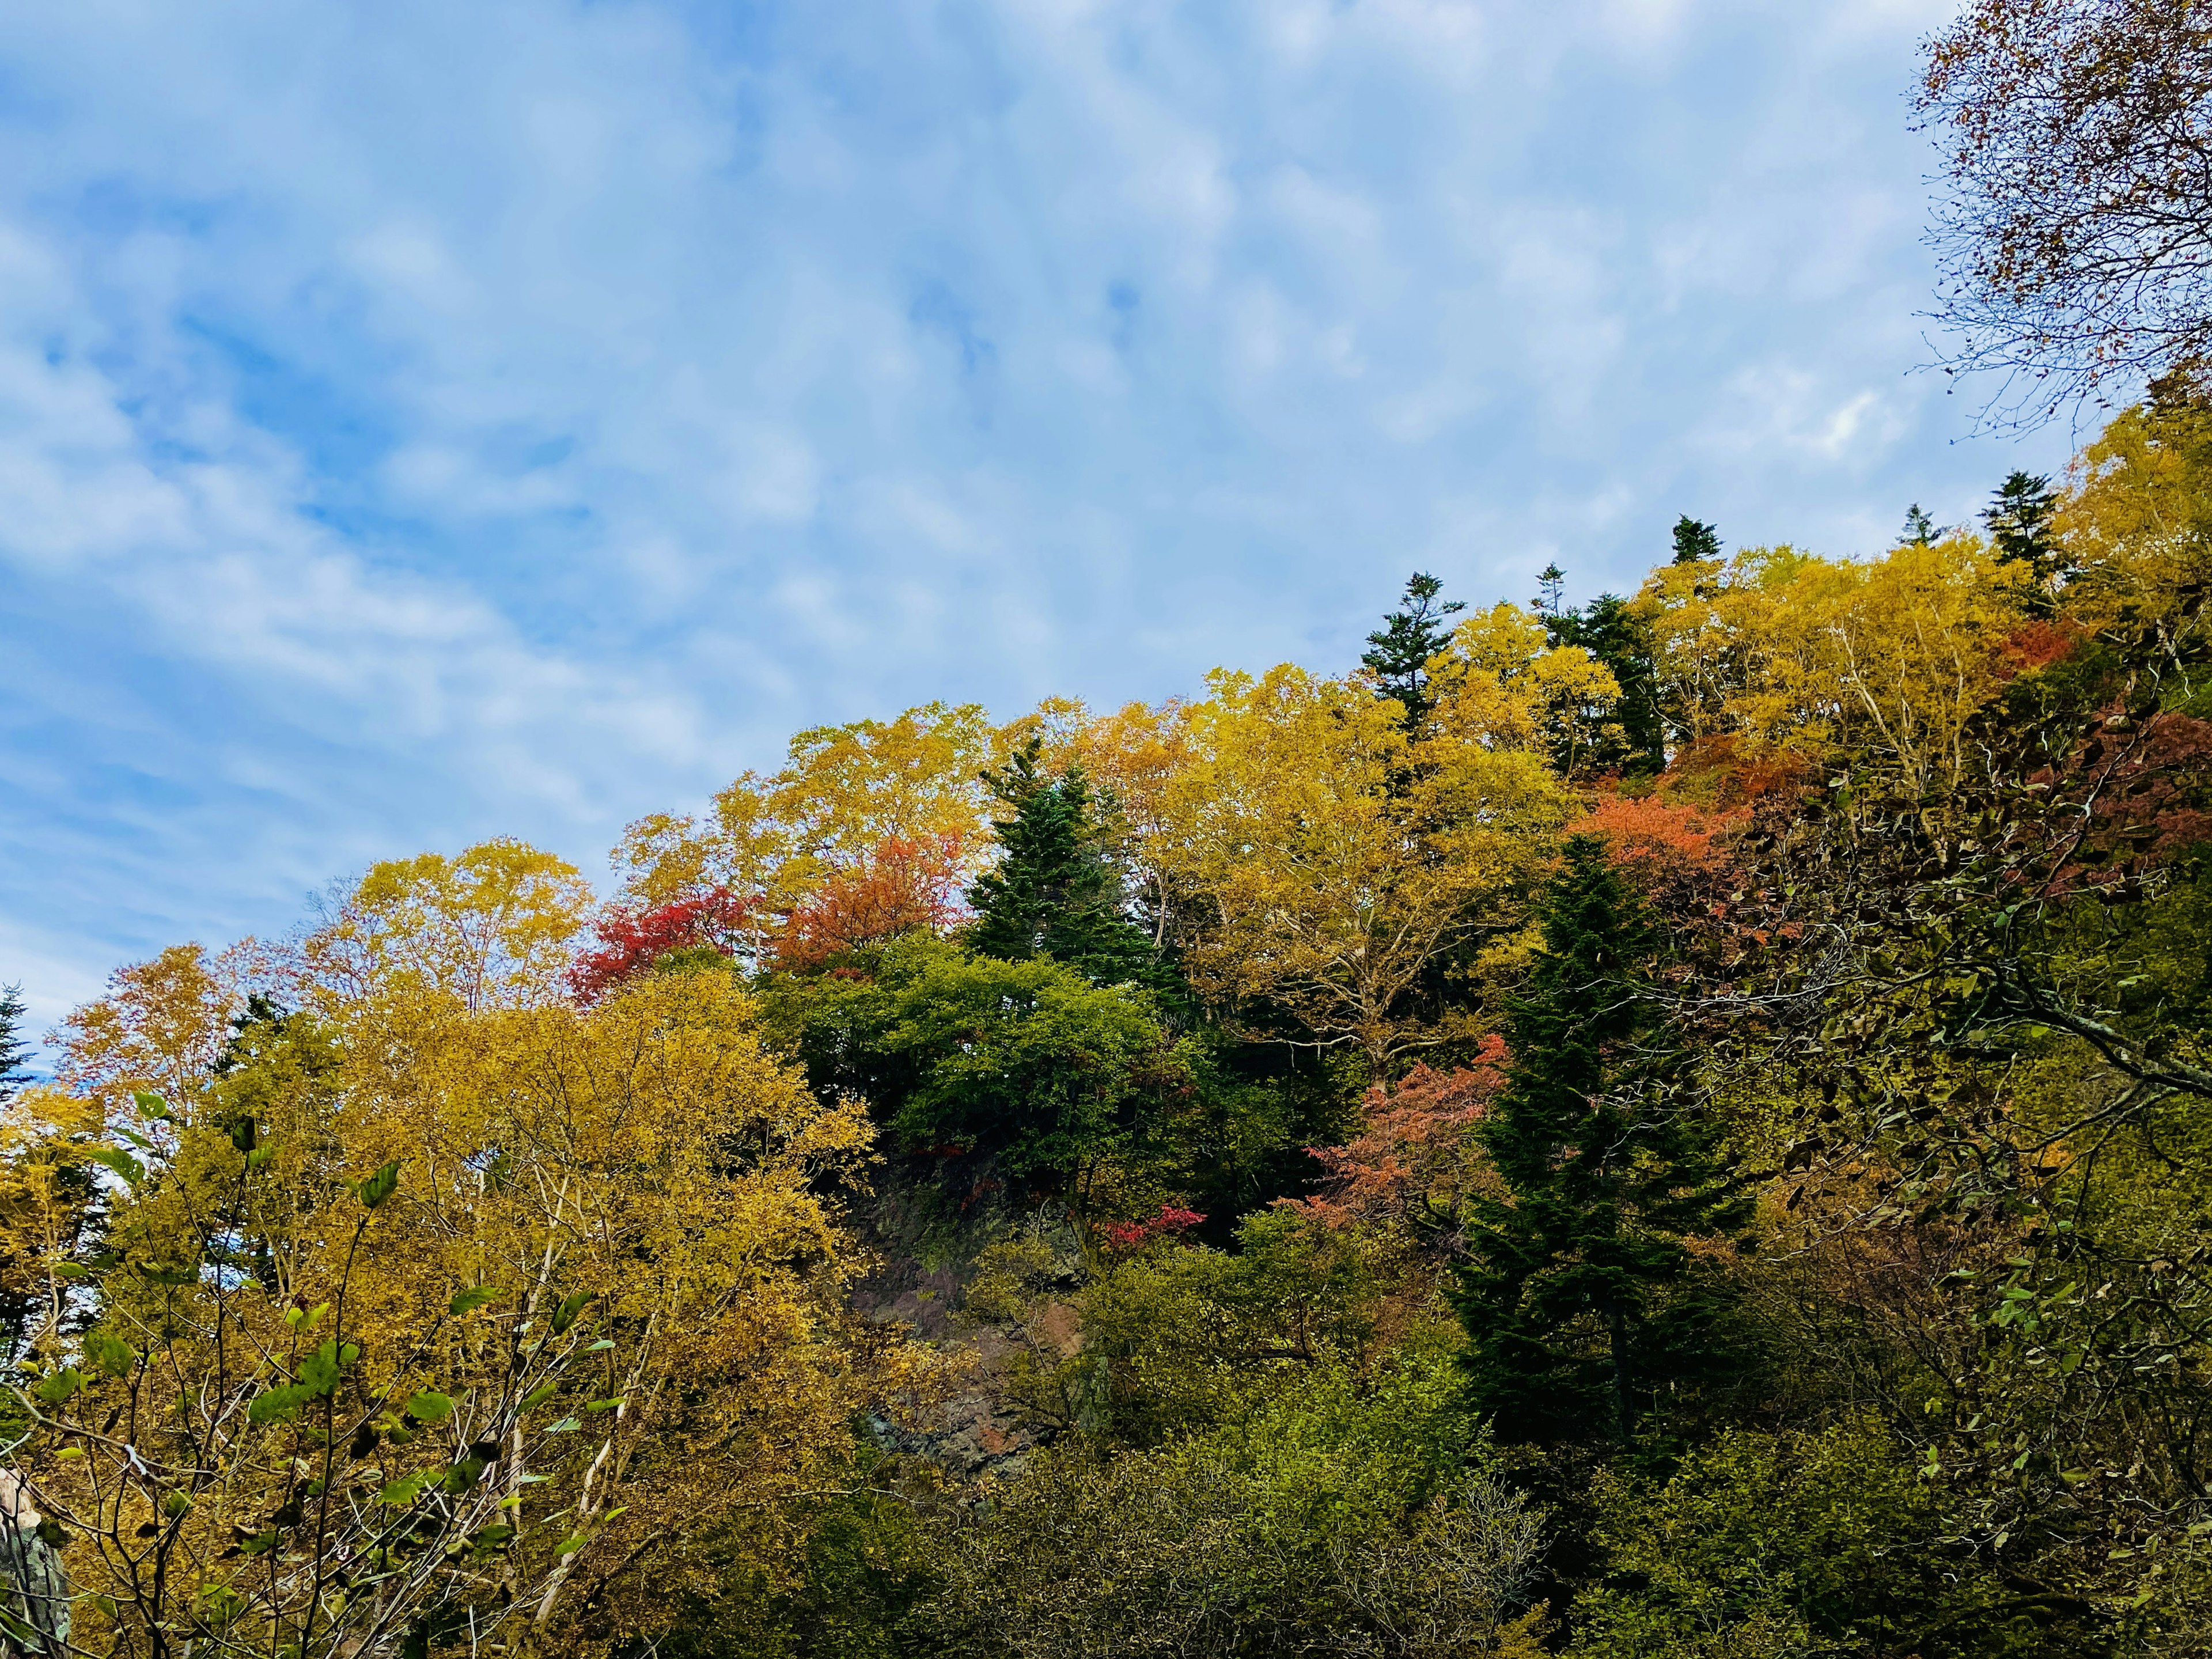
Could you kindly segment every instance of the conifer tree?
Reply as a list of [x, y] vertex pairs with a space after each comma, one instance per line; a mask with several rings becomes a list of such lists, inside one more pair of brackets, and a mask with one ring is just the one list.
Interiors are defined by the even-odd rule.
[[0, 986], [0, 1106], [12, 1100], [29, 1075], [23, 1066], [29, 1054], [29, 1045], [22, 1039], [21, 1028], [27, 1012], [19, 985]]
[[1673, 529], [1673, 564], [1680, 564], [1717, 559], [1722, 556], [1722, 546], [1716, 526], [1682, 514]]
[[1014, 811], [995, 828], [1004, 857], [970, 888], [969, 902], [976, 914], [967, 942], [977, 953], [1013, 962], [1045, 956], [1102, 985], [1135, 983], [1164, 989], [1169, 978], [1148, 935], [1129, 917], [1126, 883], [1103, 841], [1101, 802], [1079, 767], [1071, 766], [1054, 779], [1039, 764], [1041, 744], [1033, 738], [1002, 768], [985, 774], [985, 780]]
[[1419, 726], [1431, 708], [1425, 665], [1449, 641], [1452, 630], [1447, 618], [1465, 608], [1463, 601], [1440, 602], [1441, 581], [1431, 575], [1418, 572], [1408, 580], [1400, 609], [1387, 615], [1384, 627], [1367, 635], [1370, 648], [1363, 654], [1362, 662], [1375, 675], [1381, 693], [1399, 702], [1405, 710], [1408, 727]]
[[2023, 565], [2034, 580], [2027, 606], [2035, 614], [2047, 616], [2055, 609], [2051, 585], [2063, 573], [2063, 551], [2052, 527], [2059, 499], [2049, 478], [2016, 469], [2003, 480], [1982, 517], [1991, 535], [2000, 563]]
[[1650, 924], [1595, 836], [1572, 836], [1542, 911], [1543, 944], [1527, 993], [1510, 1006], [1508, 1083], [1477, 1132], [1504, 1184], [1505, 1196], [1480, 1200], [1453, 1300], [1471, 1340], [1468, 1363], [1474, 1401], [1504, 1442], [1628, 1441], [1656, 1392], [1722, 1382], [1741, 1362], [1717, 1328], [1717, 1308], [1687, 1241], [1733, 1234], [1748, 1220], [1750, 1204], [1728, 1176], [1712, 1128], [1672, 1101], [1675, 1061], [1640, 989], [1655, 941]]

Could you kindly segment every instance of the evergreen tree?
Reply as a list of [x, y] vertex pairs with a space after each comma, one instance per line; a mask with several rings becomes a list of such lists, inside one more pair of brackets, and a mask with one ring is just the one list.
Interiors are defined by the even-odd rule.
[[1447, 618], [1465, 608], [1463, 601], [1439, 602], [1442, 583], [1434, 576], [1417, 572], [1407, 583], [1401, 608], [1387, 615], [1384, 627], [1367, 635], [1370, 648], [1362, 655], [1363, 664], [1375, 674], [1381, 694], [1397, 700], [1406, 711], [1407, 725], [1418, 727], [1431, 708], [1425, 665], [1449, 641], [1452, 630]]
[[995, 829], [1004, 857], [969, 889], [969, 902], [976, 914], [966, 941], [977, 953], [1013, 962], [1046, 956], [1102, 985], [1135, 983], [1165, 990], [1172, 980], [1148, 936], [1130, 917], [1126, 882], [1103, 838], [1101, 803], [1079, 767], [1070, 767], [1054, 779], [1039, 764], [1041, 744], [1033, 738], [1003, 768], [984, 774], [985, 780], [1014, 811]]
[[1716, 526], [1682, 514], [1673, 529], [1673, 563], [1679, 564], [1718, 559], [1722, 555], [1722, 546]]
[[1510, 1005], [1508, 1084], [1478, 1129], [1508, 1194], [1479, 1201], [1453, 1300], [1469, 1335], [1472, 1399], [1506, 1442], [1628, 1441], [1657, 1393], [1698, 1395], [1741, 1368], [1741, 1359], [1718, 1328], [1719, 1304], [1686, 1241], [1735, 1232], [1749, 1220], [1750, 1203], [1727, 1176], [1712, 1128], [1673, 1103], [1675, 1063], [1639, 989], [1655, 942], [1652, 927], [1595, 836], [1572, 836], [1542, 910], [1543, 943], [1526, 994]]
[[2055, 609], [2050, 586], [2063, 572], [2063, 551], [2052, 528], [2059, 497], [2048, 477], [2015, 470], [2001, 483], [1982, 520], [1990, 530], [2000, 563], [2024, 565], [2034, 580], [2028, 607], [2037, 614], [2048, 616]]
[[30, 1051], [29, 1044], [22, 1037], [21, 1030], [27, 1012], [19, 985], [0, 986], [0, 1106], [12, 1100], [30, 1076], [24, 1065]]
[[1598, 770], [1618, 769], [1631, 775], [1651, 775], [1664, 769], [1667, 761], [1656, 665], [1649, 627], [1632, 611], [1628, 600], [1610, 593], [1601, 596], [1585, 610], [1570, 609], [1545, 619], [1549, 644], [1582, 646], [1612, 672], [1622, 694], [1612, 716], [1621, 734], [1618, 741], [1601, 741], [1590, 762]]
[[1947, 527], [1937, 526], [1929, 513], [1915, 501], [1909, 506], [1903, 530], [1894, 545], [1899, 547], [1931, 545], [1947, 533]]
[[1564, 615], [1564, 571], [1553, 560], [1539, 574], [1540, 592], [1531, 603], [1537, 615], [1555, 620]]

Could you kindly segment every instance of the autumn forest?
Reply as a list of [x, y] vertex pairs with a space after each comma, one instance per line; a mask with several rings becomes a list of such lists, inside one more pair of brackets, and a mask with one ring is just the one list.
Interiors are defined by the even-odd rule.
[[[1382, 1659], [2022, 1659], [2212, 1654], [2212, 393], [2188, 337], [2072, 334], [2055, 289], [2066, 248], [1954, 222], [1987, 349], [2082, 353], [2051, 382], [2089, 398], [2136, 366], [2148, 392], [2104, 404], [2063, 477], [2014, 472], [1960, 525], [1911, 508], [1893, 545], [1856, 557], [1742, 544], [1685, 514], [1633, 590], [1572, 605], [1556, 565], [1508, 599], [1413, 575], [1357, 660], [1215, 672], [1196, 695], [1107, 710], [1054, 700], [1011, 720], [945, 702], [793, 736], [782, 767], [631, 823], [602, 879], [515, 838], [374, 865], [275, 938], [182, 943], [123, 968], [52, 1034], [36, 1077], [21, 998], [0, 1000], [1, 1652], [159, 1659], [1064, 1659], [1341, 1654]], [[1989, 161], [2034, 29], [2128, 8], [1987, 0], [1932, 49], [1923, 112], [1963, 133], [1953, 177], [2025, 218], [2056, 212]]]

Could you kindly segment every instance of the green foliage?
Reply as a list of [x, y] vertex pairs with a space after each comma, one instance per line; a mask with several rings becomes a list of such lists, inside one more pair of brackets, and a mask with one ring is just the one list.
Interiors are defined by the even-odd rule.
[[1015, 1656], [1199, 1653], [1242, 1656], [1304, 1651], [1534, 1656], [1541, 1613], [1522, 1601], [1540, 1546], [1540, 1518], [1498, 1482], [1462, 1410], [1449, 1357], [1413, 1349], [1364, 1383], [1351, 1368], [1333, 1364], [1285, 1376], [1245, 1413], [1211, 1432], [1103, 1461], [1074, 1446], [1041, 1458], [1032, 1472], [998, 1493], [988, 1514], [950, 1531], [942, 1555], [947, 1587], [933, 1610], [948, 1644], [958, 1651]]
[[2027, 1563], [2008, 1568], [1958, 1544], [1941, 1487], [1923, 1479], [1907, 1454], [1876, 1424], [1855, 1420], [1819, 1433], [1733, 1433], [1686, 1457], [1670, 1481], [1656, 1486], [1601, 1478], [1597, 1539], [1606, 1553], [1602, 1581], [1574, 1601], [1575, 1659], [1760, 1659], [1823, 1653], [1966, 1659], [1970, 1656], [2062, 1656], [2109, 1651], [2110, 1634], [2081, 1597], [2036, 1580]]
[[1722, 556], [1722, 544], [1716, 526], [1684, 514], [1680, 516], [1672, 531], [1672, 562], [1678, 565], [1718, 560]]
[[1542, 908], [1543, 942], [1526, 994], [1510, 1005], [1508, 1085], [1477, 1131], [1507, 1189], [1505, 1198], [1476, 1196], [1455, 1303], [1470, 1338], [1468, 1368], [1474, 1399], [1507, 1442], [1632, 1438], [1638, 1419], [1658, 1401], [1724, 1385], [1743, 1358], [1725, 1333], [1721, 1289], [1688, 1249], [1690, 1238], [1728, 1237], [1748, 1220], [1749, 1205], [1724, 1167], [1716, 1135], [1668, 1085], [1676, 1065], [1639, 989], [1644, 963], [1655, 947], [1650, 922], [1594, 836], [1574, 836]]
[[30, 1045], [22, 1034], [27, 1009], [18, 985], [0, 985], [0, 1107], [10, 1101], [30, 1076], [24, 1065], [30, 1053]]
[[1041, 957], [1017, 963], [970, 954], [951, 944], [909, 935], [874, 954], [872, 977], [789, 981], [771, 990], [777, 1022], [795, 1031], [796, 1047], [817, 1091], [865, 1097], [907, 1148], [946, 1148], [997, 1156], [1012, 1174], [1079, 1186], [1104, 1159], [1144, 1148], [1169, 1103], [1190, 1086], [1191, 1055], [1165, 1031], [1150, 994], [1129, 986], [1098, 987], [1073, 969]]
[[1373, 675], [1379, 694], [1396, 700], [1404, 709], [1407, 726], [1416, 729], [1425, 720], [1431, 706], [1427, 674], [1427, 663], [1449, 644], [1453, 629], [1448, 618], [1466, 608], [1463, 601], [1441, 601], [1441, 580], [1431, 575], [1417, 572], [1407, 581], [1400, 609], [1386, 616], [1383, 627], [1368, 635], [1369, 648], [1362, 656], [1363, 665]]
[[1145, 931], [1131, 919], [1126, 879], [1110, 854], [1105, 835], [1104, 809], [1079, 767], [1070, 766], [1055, 779], [1044, 775], [1039, 765], [1041, 741], [1032, 738], [1004, 767], [985, 775], [1012, 814], [994, 829], [1004, 856], [969, 890], [975, 919], [966, 931], [966, 944], [978, 954], [1017, 962], [1045, 956], [1081, 974], [1097, 986], [1141, 985], [1170, 995], [1180, 988]]

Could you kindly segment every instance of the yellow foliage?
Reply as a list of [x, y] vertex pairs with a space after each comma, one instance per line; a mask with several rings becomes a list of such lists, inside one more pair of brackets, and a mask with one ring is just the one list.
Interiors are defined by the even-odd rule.
[[1978, 537], [1959, 534], [1931, 544], [1907, 544], [1866, 562], [1819, 559], [1787, 547], [1746, 550], [1729, 560], [1662, 568], [1646, 582], [1637, 607], [1651, 628], [1663, 702], [1677, 710], [1683, 739], [1732, 733], [1759, 748], [1820, 762], [1839, 756], [1868, 763], [1913, 795], [1957, 785], [1967, 768], [1969, 723], [2002, 685], [2008, 669], [1999, 647], [2024, 619], [2025, 573], [1999, 564]]
[[[902, 1379], [900, 1350], [845, 1311], [845, 1286], [858, 1258], [827, 1194], [854, 1183], [870, 1152], [871, 1128], [859, 1105], [823, 1106], [758, 1041], [750, 998], [729, 975], [703, 972], [643, 980], [588, 1011], [540, 1003], [416, 1026], [410, 1057], [364, 1065], [302, 1016], [266, 1025], [256, 1055], [193, 1091], [206, 1108], [181, 1126], [179, 1150], [118, 1195], [100, 1344], [88, 1342], [76, 1392], [41, 1404], [54, 1425], [22, 1457], [38, 1505], [78, 1536], [69, 1561], [80, 1588], [114, 1597], [123, 1628], [219, 1626], [224, 1650], [350, 1652], [419, 1605], [473, 1607], [487, 1651], [580, 1654], [666, 1619], [699, 1536], [734, 1510], [769, 1508], [803, 1488], [847, 1445], [851, 1417]], [[241, 1565], [236, 1544], [275, 1528], [278, 1547]], [[305, 1405], [244, 1409], [305, 1384]], [[106, 1439], [84, 1430], [113, 1413], [125, 1426]], [[382, 1165], [397, 1182], [370, 1207]], [[353, 1599], [331, 1575], [349, 1561]], [[391, 1531], [404, 1515], [428, 1534]]]
[[97, 1098], [110, 1113], [128, 1112], [131, 1092], [143, 1089], [181, 1099], [188, 1097], [210, 1072], [227, 1037], [229, 1018], [242, 1000], [221, 962], [213, 962], [197, 943], [171, 946], [149, 961], [121, 968], [109, 977], [107, 995], [72, 1012], [54, 1036], [64, 1048], [55, 1079], [64, 1090]]
[[594, 906], [593, 894], [574, 866], [514, 838], [500, 837], [473, 846], [453, 859], [432, 853], [374, 864], [325, 925], [310, 934], [297, 956], [298, 988], [325, 1008], [408, 988], [449, 999], [467, 1013], [540, 1002], [557, 995], [570, 958], [569, 946]]
[[1267, 996], [1293, 1010], [1324, 1042], [1355, 1044], [1372, 1073], [1383, 1075], [1401, 1054], [1448, 1035], [1445, 1026], [1417, 1020], [1407, 1000], [1428, 968], [1448, 947], [1511, 917], [1569, 808], [1569, 797], [1541, 757], [1520, 749], [1497, 748], [1447, 722], [1435, 734], [1409, 739], [1395, 708], [1359, 681], [1325, 679], [1285, 665], [1260, 678], [1218, 671], [1208, 681], [1212, 696], [1176, 713], [1180, 763], [1165, 771], [1145, 854], [1187, 898], [1190, 934], [1182, 959], [1195, 985], [1222, 1002]]
[[631, 824], [612, 855], [632, 902], [652, 907], [720, 887], [753, 902], [767, 930], [839, 870], [857, 866], [886, 837], [898, 836], [931, 846], [955, 845], [972, 872], [988, 853], [991, 799], [978, 775], [1006, 757], [1009, 740], [978, 706], [932, 702], [891, 719], [810, 728], [792, 738], [786, 767], [767, 776], [749, 771], [716, 795], [709, 816], [654, 813]]
[[1572, 776], [1607, 730], [1607, 717], [1620, 698], [1620, 688], [1612, 671], [1581, 646], [1551, 647], [1540, 620], [1516, 605], [1503, 603], [1459, 624], [1449, 646], [1429, 664], [1435, 725], [1456, 739], [1493, 750], [1550, 754]]

